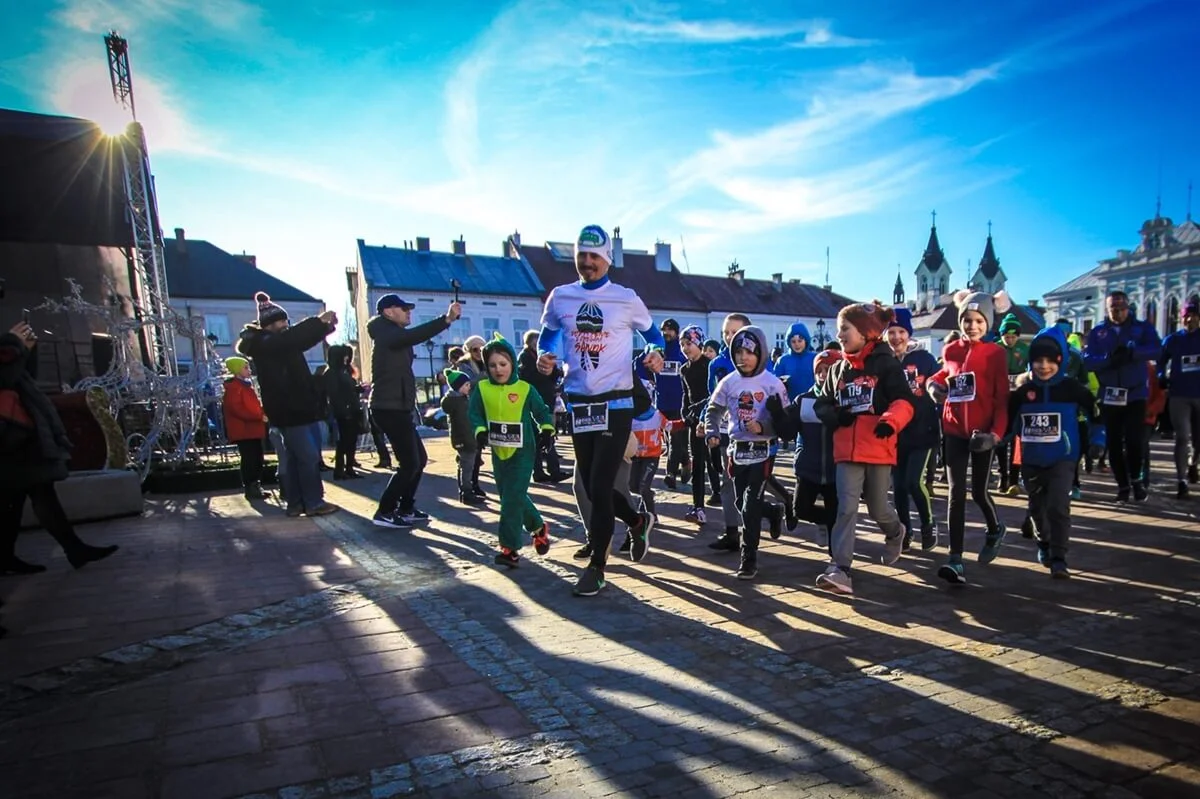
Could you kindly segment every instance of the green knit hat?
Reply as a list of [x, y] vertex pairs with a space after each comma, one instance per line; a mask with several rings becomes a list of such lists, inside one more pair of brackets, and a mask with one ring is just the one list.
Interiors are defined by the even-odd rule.
[[451, 390], [458, 391], [464, 383], [470, 383], [470, 377], [465, 373], [455, 369], [446, 369], [444, 373], [448, 384]]
[[1019, 335], [1021, 332], [1021, 324], [1017, 317], [1012, 313], [1008, 313], [1002, 320], [999, 328], [1001, 335], [1003, 335], [1011, 332]]

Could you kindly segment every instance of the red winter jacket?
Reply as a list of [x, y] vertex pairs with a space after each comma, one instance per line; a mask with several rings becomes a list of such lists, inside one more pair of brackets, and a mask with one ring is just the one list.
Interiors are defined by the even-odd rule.
[[1007, 351], [996, 343], [982, 342], [972, 343], [964, 339], [959, 339], [947, 345], [943, 352], [943, 367], [928, 380], [946, 389], [959, 375], [974, 374], [976, 396], [970, 401], [953, 402], [948, 398], [942, 411], [944, 434], [968, 439], [975, 430], [990, 432], [1000, 437], [1006, 434], [1008, 423], [1008, 400], [1009, 392]]
[[[859, 353], [849, 354], [831, 367], [822, 391], [814, 406], [814, 412], [823, 423], [833, 428], [834, 462], [896, 466], [898, 435], [914, 416], [914, 398], [903, 368], [886, 344], [874, 338]], [[863, 398], [863, 407], [853, 414], [853, 424], [841, 427], [839, 417], [844, 407], [854, 408], [854, 396]], [[880, 439], [873, 431], [880, 422], [887, 422], [896, 434]]]
[[263, 439], [267, 434], [262, 405], [252, 385], [237, 377], [232, 377], [224, 381], [224, 390], [223, 407], [227, 439], [231, 442]]

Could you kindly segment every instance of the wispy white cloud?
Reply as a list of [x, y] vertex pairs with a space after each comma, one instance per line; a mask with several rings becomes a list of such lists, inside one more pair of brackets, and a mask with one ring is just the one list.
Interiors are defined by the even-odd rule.
[[262, 25], [263, 10], [243, 0], [208, 0], [198, 3], [182, 0], [65, 0], [55, 16], [66, 28], [93, 34], [115, 28], [125, 33], [133, 32], [164, 23], [197, 22], [219, 31], [240, 35], [250, 35]]
[[640, 19], [627, 19], [596, 17], [591, 20], [589, 27], [610, 30], [615, 36], [661, 41], [714, 45], [789, 39], [788, 46], [803, 48], [868, 46], [874, 42], [833, 33], [831, 22], [819, 19], [792, 21], [781, 24], [760, 24], [729, 19], [688, 19], [669, 17], [648, 17]]

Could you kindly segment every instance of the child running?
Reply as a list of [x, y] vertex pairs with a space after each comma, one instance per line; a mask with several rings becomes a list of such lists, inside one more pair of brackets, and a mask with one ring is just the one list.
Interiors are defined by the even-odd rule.
[[[787, 411], [799, 433], [797, 451], [794, 463], [796, 482], [793, 510], [794, 517], [824, 528], [825, 545], [828, 549], [837, 515], [838, 507], [833, 436], [833, 428], [822, 423], [815, 411], [816, 403], [829, 392], [827, 379], [831, 366], [843, 358], [842, 352], [826, 350], [816, 354], [813, 362], [814, 384], [796, 397]], [[816, 500], [821, 498], [822, 506], [818, 512]]]
[[983, 565], [997, 558], [1006, 530], [1000, 522], [988, 490], [990, 467], [994, 450], [1008, 430], [1008, 356], [1001, 346], [984, 340], [993, 323], [994, 312], [1006, 312], [1012, 304], [1003, 290], [995, 295], [963, 290], [954, 295], [962, 337], [946, 346], [943, 352], [943, 367], [927, 381], [927, 388], [936, 403], [944, 402], [943, 415], [944, 446], [949, 486], [948, 521], [950, 549], [949, 561], [939, 569], [938, 576], [954, 585], [966, 584], [962, 561], [965, 527], [966, 475], [969, 463], [972, 475], [972, 497], [984, 516], [987, 532], [978, 560]]
[[1071, 489], [1080, 450], [1087, 445], [1078, 418], [1081, 413], [1090, 422], [1094, 415], [1095, 397], [1086, 387], [1068, 376], [1064, 367], [1069, 351], [1066, 339], [1058, 326], [1050, 326], [1038, 333], [1029, 347], [1030, 372], [1022, 376], [1010, 396], [1008, 408], [1012, 432], [1021, 438], [1022, 473], [1029, 496], [1029, 514], [1036, 532], [1038, 563], [1049, 568], [1052, 578], [1068, 578], [1067, 556], [1071, 523]]
[[456, 453], [457, 476], [460, 502], [465, 505], [478, 507], [485, 504], [485, 500], [472, 491], [478, 476], [475, 466], [477, 457], [476, 438], [469, 414], [469, 398], [473, 387], [471, 377], [466, 373], [452, 368], [444, 371], [449, 389], [439, 404], [448, 418], [451, 444]]
[[706, 412], [706, 442], [710, 449], [720, 446], [723, 434], [729, 437], [728, 457], [737, 507], [743, 522], [740, 564], [735, 576], [742, 580], [753, 580], [757, 575], [757, 558], [762, 516], [762, 493], [771, 468], [771, 443], [777, 432], [787, 438], [791, 437], [786, 429], [790, 424], [782, 411], [788, 403], [786, 389], [781, 381], [766, 369], [768, 352], [766, 335], [759, 327], [747, 326], [740, 329], [731, 337], [730, 350], [736, 369], [717, 383]]
[[897, 461], [897, 435], [914, 416], [914, 401], [904, 369], [882, 337], [894, 320], [894, 311], [877, 302], [845, 306], [838, 314], [838, 335], [845, 357], [831, 366], [827, 380], [829, 390], [816, 402], [815, 411], [825, 424], [834, 429], [834, 451], [839, 512], [831, 535], [831, 563], [815, 582], [818, 587], [848, 596], [854, 594], [851, 574], [860, 499], [865, 497], [868, 513], [885, 534], [885, 551], [881, 562], [892, 566], [901, 556], [905, 529], [887, 497], [892, 471]]
[[469, 397], [469, 413], [479, 450], [486, 444], [491, 447], [493, 475], [500, 496], [499, 551], [494, 562], [512, 569], [520, 565], [519, 552], [526, 532], [532, 535], [536, 553], [544, 556], [549, 549], [548, 525], [535, 507], [528, 494], [540, 438], [553, 437], [555, 428], [550, 412], [536, 391], [527, 383], [517, 378], [517, 354], [510, 344], [498, 335], [484, 347], [483, 356], [487, 378], [478, 382]]

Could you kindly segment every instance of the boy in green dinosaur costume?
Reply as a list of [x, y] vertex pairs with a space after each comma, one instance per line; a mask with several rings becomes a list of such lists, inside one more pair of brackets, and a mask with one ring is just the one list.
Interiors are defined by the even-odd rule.
[[487, 379], [478, 380], [469, 397], [469, 415], [479, 448], [490, 445], [494, 478], [500, 497], [499, 552], [494, 559], [496, 564], [515, 569], [519, 564], [519, 553], [526, 532], [531, 534], [537, 554], [545, 555], [549, 548], [548, 526], [534, 505], [528, 494], [540, 439], [552, 438], [555, 430], [553, 415], [530, 384], [517, 378], [517, 354], [508, 342], [498, 335], [483, 348]]

